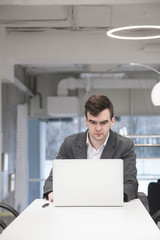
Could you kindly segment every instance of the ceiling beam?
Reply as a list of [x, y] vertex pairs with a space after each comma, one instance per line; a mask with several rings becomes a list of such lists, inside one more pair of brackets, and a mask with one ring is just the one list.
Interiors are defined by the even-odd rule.
[[98, 5], [105, 4], [103, 5], [116, 4], [118, 5], [123, 4], [135, 4], [152, 3], [159, 3], [159, 0], [120, 0], [122, 1], [116, 0], [37, 0], [39, 1], [35, 0], [1, 0], [0, 3], [0, 5], [22, 5], [27, 6], [32, 5], [30, 6], [48, 5]]

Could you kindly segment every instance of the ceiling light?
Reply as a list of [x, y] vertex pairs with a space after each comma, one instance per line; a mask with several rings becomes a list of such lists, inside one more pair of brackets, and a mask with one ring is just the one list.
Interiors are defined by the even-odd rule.
[[[160, 82], [158, 82], [153, 88], [151, 92], [151, 99], [154, 106], [160, 106]], [[130, 65], [134, 66], [138, 65], [136, 66], [141, 66], [146, 68], [155, 72], [159, 75], [160, 75], [160, 72], [157, 70], [149, 66], [143, 64], [137, 63], [130, 63]]]
[[160, 29], [160, 26], [156, 25], [139, 25], [137, 26], [131, 26], [121, 27], [109, 30], [107, 33], [108, 36], [114, 38], [128, 40], [138, 40], [155, 39], [160, 38], [160, 35], [157, 34], [157, 35], [144, 36], [140, 37], [125, 36], [113, 34], [120, 31], [132, 30], [139, 29], [143, 30], [145, 29], [149, 30], [156, 29]]

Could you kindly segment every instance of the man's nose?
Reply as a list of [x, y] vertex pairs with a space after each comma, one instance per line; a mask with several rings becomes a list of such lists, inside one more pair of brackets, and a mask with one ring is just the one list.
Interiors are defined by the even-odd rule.
[[101, 126], [98, 122], [96, 125], [96, 130], [99, 131], [101, 130]]

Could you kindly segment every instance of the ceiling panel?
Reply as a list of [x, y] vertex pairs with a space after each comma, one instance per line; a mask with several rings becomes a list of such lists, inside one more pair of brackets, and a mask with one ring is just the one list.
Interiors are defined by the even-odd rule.
[[0, 20], [8, 21], [17, 20], [31, 20], [29, 21], [36, 20], [42, 21], [47, 20], [55, 20], [60, 21], [66, 19], [66, 16], [67, 10], [66, 6], [56, 5], [58, 6], [23, 6], [17, 5], [19, 6], [1, 6], [0, 9]]
[[112, 10], [110, 6], [97, 6], [93, 5], [95, 6], [76, 6], [77, 12], [76, 10], [77, 22], [78, 27], [96, 27], [105, 28], [109, 26], [110, 26], [111, 16]]

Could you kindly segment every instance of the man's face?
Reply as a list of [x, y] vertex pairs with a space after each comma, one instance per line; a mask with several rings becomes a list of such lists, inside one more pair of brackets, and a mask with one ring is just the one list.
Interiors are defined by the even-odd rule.
[[96, 117], [92, 115], [88, 112], [87, 113], [87, 118], [85, 118], [85, 122], [87, 127], [88, 127], [89, 132], [89, 136], [90, 140], [94, 147], [94, 143], [100, 142], [102, 144], [105, 140], [107, 137], [110, 130], [110, 127], [113, 126], [114, 122], [114, 118], [110, 119], [110, 113], [108, 109], [106, 109], [101, 112], [100, 112], [98, 116], [96, 116]]

